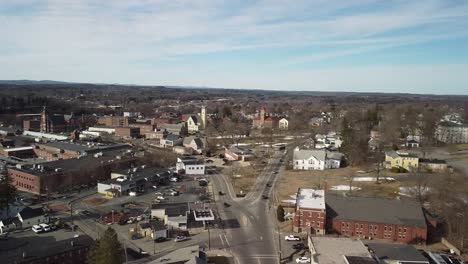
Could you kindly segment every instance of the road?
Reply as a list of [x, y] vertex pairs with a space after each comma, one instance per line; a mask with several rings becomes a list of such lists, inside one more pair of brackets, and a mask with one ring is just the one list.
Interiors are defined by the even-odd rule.
[[[272, 207], [270, 199], [281, 165], [280, 159], [284, 156], [284, 152], [276, 151], [265, 168], [259, 176], [251, 191], [243, 198], [236, 198], [236, 197], [229, 179], [222, 175], [213, 175], [211, 178], [216, 196], [219, 215], [224, 224], [224, 229], [219, 235], [219, 239], [214, 240], [214, 246], [224, 249], [234, 256], [236, 263], [279, 263], [279, 255], [278, 234], [274, 219], [276, 210]], [[218, 195], [219, 190], [226, 194], [224, 195]], [[230, 207], [224, 207], [224, 203], [230, 204]], [[267, 183], [272, 184], [272, 187], [266, 187]], [[269, 199], [262, 199], [263, 194]]]

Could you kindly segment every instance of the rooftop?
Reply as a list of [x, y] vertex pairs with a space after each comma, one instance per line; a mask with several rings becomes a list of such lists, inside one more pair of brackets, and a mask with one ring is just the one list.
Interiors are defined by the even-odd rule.
[[369, 257], [351, 256], [344, 256], [345, 259], [347, 264], [377, 264], [378, 262], [373, 258]]
[[186, 263], [195, 259], [195, 262], [191, 262], [194, 263], [208, 263], [203, 259], [207, 259], [204, 253], [200, 251], [200, 249], [199, 245], [194, 245], [196, 246], [192, 246], [178, 249], [161, 257], [156, 260], [149, 262], [149, 264], [156, 264], [163, 263], [167, 264], [182, 263]]
[[316, 263], [325, 264], [335, 264], [344, 262], [343, 256], [371, 257], [370, 253], [363, 243], [359, 240], [347, 238], [321, 237], [311, 237], [313, 248], [311, 248], [312, 256], [315, 260]]
[[366, 243], [369, 249], [378, 259], [383, 260], [395, 260], [407, 262], [424, 262], [429, 263], [429, 261], [415, 248], [413, 246], [401, 244], [374, 243]]
[[425, 218], [420, 204], [416, 201], [404, 198], [398, 199], [390, 199], [369, 197], [345, 196], [337, 194], [326, 193], [327, 217], [348, 220], [361, 221], [377, 223], [381, 223], [401, 225], [425, 227], [426, 225]]
[[296, 199], [296, 203], [299, 208], [325, 209], [325, 193], [323, 190], [305, 189], [299, 189]]

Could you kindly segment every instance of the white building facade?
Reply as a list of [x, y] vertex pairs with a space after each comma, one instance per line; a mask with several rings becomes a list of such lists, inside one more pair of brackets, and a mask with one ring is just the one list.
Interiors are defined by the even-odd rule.
[[333, 169], [340, 168], [342, 157], [343, 159], [343, 154], [338, 152], [332, 152], [324, 150], [300, 150], [299, 148], [295, 148], [293, 155], [293, 168], [296, 170], [318, 170]]

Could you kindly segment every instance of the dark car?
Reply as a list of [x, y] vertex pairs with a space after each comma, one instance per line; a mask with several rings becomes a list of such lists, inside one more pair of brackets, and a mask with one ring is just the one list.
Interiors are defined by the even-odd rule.
[[225, 194], [221, 191], [219, 191], [218, 193], [219, 195], [223, 195]]
[[267, 183], [266, 186], [267, 187], [272, 187], [272, 184], [271, 183]]
[[305, 244], [303, 243], [297, 243], [299, 244], [294, 244], [292, 247], [293, 249], [298, 250], [303, 250], [307, 248]]
[[210, 159], [206, 160], [206, 163], [213, 163], [214, 161]]
[[224, 202], [223, 206], [224, 204], [224, 207], [228, 207], [232, 206], [228, 203]]
[[268, 199], [268, 196], [266, 195], [262, 195], [262, 199]]
[[167, 239], [164, 237], [158, 237], [160, 238], [156, 238], [154, 241], [157, 243], [165, 242]]

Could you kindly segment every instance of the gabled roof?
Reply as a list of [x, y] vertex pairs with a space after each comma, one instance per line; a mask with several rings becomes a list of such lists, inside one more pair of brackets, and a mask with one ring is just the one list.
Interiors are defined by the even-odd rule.
[[307, 160], [313, 157], [318, 160], [323, 161], [325, 161], [326, 155], [326, 151], [324, 150], [295, 150], [294, 153], [294, 160]]
[[32, 218], [37, 217], [44, 215], [44, 211], [43, 208], [34, 208], [26, 207], [19, 213], [21, 216], [21, 217], [23, 220]]
[[198, 122], [197, 116], [191, 115], [193, 116], [189, 116], [187, 119], [188, 122], [188, 119], [192, 119], [195, 124], [199, 123]]

